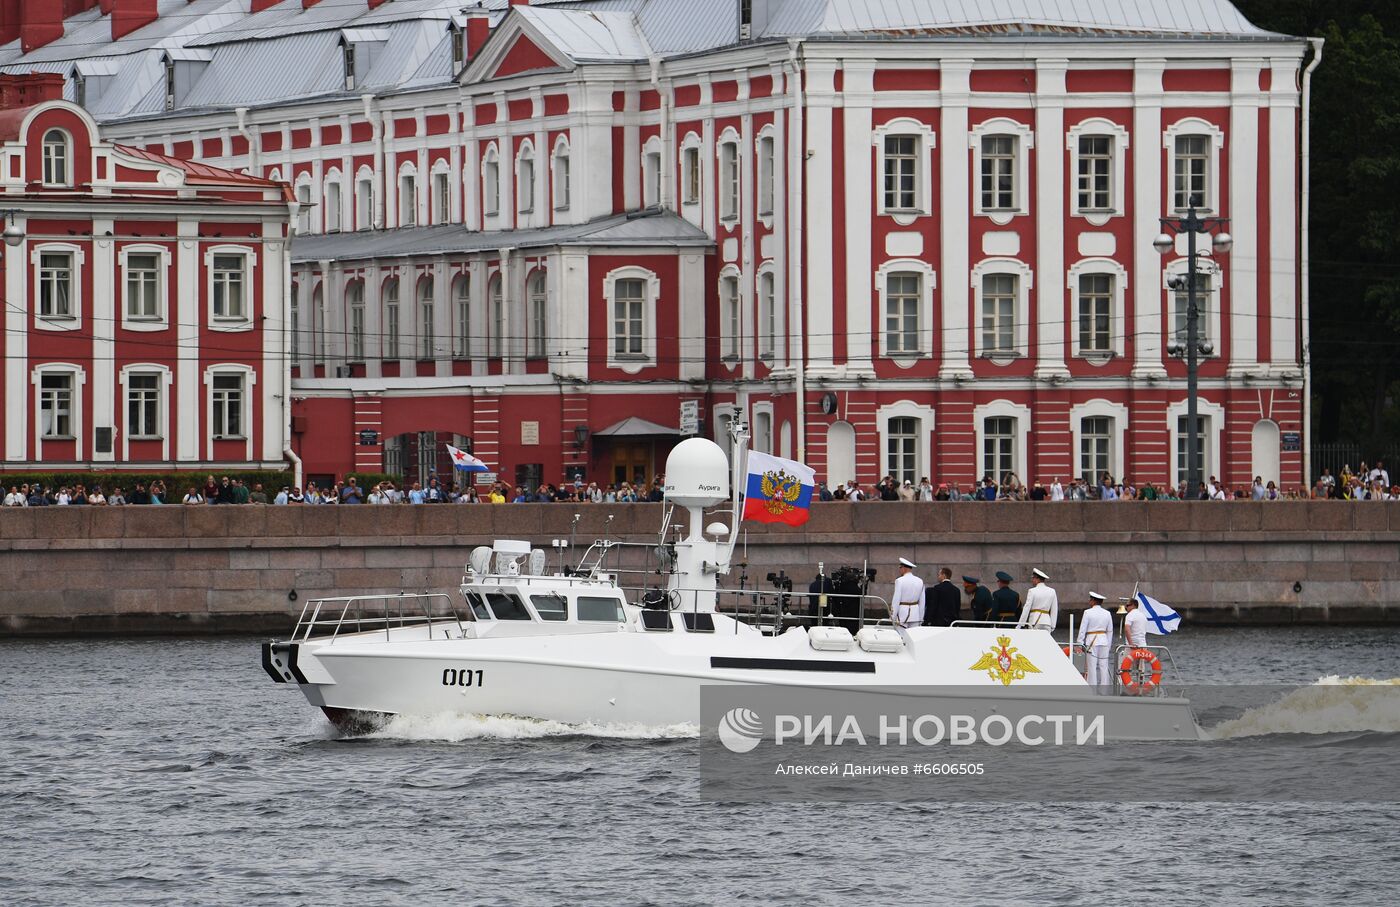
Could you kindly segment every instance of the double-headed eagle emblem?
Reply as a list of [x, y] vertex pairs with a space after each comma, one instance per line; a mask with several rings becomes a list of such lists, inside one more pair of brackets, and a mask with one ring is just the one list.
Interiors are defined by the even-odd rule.
[[1024, 679], [1027, 674], [1041, 672], [1029, 660], [1014, 647], [1010, 646], [1011, 640], [1010, 636], [998, 636], [997, 646], [993, 646], [975, 663], [968, 669], [974, 671], [985, 671], [992, 680], [998, 680], [1004, 685], [1009, 686], [1013, 681]]
[[799, 479], [782, 469], [762, 473], [760, 485], [762, 495], [767, 499], [764, 503], [765, 509], [774, 516], [781, 516], [792, 510], [801, 493], [801, 485]]

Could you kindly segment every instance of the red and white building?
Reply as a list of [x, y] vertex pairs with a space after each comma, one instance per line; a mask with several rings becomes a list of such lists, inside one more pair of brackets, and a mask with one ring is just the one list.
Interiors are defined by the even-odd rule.
[[286, 185], [107, 141], [87, 111], [67, 101], [41, 101], [46, 87], [62, 91], [60, 76], [17, 79], [3, 75], [0, 97], [21, 102], [0, 112], [0, 209], [5, 211], [4, 290], [3, 446], [5, 470], [210, 469], [278, 468], [286, 461], [288, 372], [282, 331], [266, 327], [284, 322], [291, 199]]
[[1215, 349], [1200, 369], [1206, 471], [1235, 484], [1256, 475], [1302, 484], [1306, 443], [1305, 156], [1307, 75], [1321, 48], [1254, 28], [1225, 0], [1183, 0], [1154, 9], [1104, 0], [1013, 0], [993, 5], [941, 0], [492, 0], [464, 9], [461, 0], [106, 0], [97, 7], [0, 49], [0, 70], [60, 72], [71, 96], [123, 142], [289, 183], [299, 203], [285, 322], [292, 379], [291, 443], [313, 477], [361, 469], [434, 470], [442, 440], [463, 442], [511, 479], [650, 477], [683, 429], [720, 436], [728, 419], [747, 419], [757, 448], [803, 459], [832, 481], [883, 476], [965, 481], [1010, 470], [1027, 480], [1107, 471], [1139, 481], [1175, 481], [1184, 470], [1185, 367], [1165, 350], [1184, 322], [1183, 303], [1166, 284], [1186, 267], [1184, 244], [1164, 258], [1151, 241], [1193, 194], [1211, 215], [1230, 218], [1234, 252], [1205, 258], [1204, 335]]

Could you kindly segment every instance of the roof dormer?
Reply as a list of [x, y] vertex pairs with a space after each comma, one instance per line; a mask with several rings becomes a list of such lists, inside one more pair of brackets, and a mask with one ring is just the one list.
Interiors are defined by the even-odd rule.
[[385, 28], [342, 28], [339, 42], [342, 53], [344, 81], [344, 89], [348, 91], [355, 90], [363, 85], [368, 74], [379, 54], [384, 50], [389, 38], [389, 30]]

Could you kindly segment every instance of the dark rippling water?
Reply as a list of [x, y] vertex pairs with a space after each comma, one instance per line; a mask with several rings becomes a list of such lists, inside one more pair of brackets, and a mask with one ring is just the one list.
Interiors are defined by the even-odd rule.
[[[1391, 904], [1400, 875], [1394, 844], [1400, 811], [1390, 804], [1125, 804], [1110, 802], [1127, 783], [1143, 790], [1130, 764], [1096, 790], [1074, 792], [1074, 803], [725, 805], [698, 798], [696, 740], [683, 737], [620, 739], [557, 733], [522, 722], [457, 719], [426, 723], [372, 739], [341, 740], [295, 689], [269, 683], [252, 639], [0, 641], [0, 905], [147, 904], [713, 904], [1057, 904], [1147, 902], [1159, 905]], [[1200, 681], [1309, 683], [1327, 675], [1400, 678], [1400, 630], [1297, 630], [1187, 631], [1171, 640], [1184, 670]], [[1400, 759], [1400, 734], [1379, 737]]]

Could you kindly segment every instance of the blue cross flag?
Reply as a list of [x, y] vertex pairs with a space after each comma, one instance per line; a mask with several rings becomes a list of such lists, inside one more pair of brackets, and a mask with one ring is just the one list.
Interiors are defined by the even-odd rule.
[[1143, 609], [1148, 621], [1146, 629], [1148, 633], [1163, 635], [1171, 633], [1178, 629], [1181, 621], [1181, 616], [1168, 606], [1142, 592], [1138, 592], [1137, 597], [1139, 604]]

